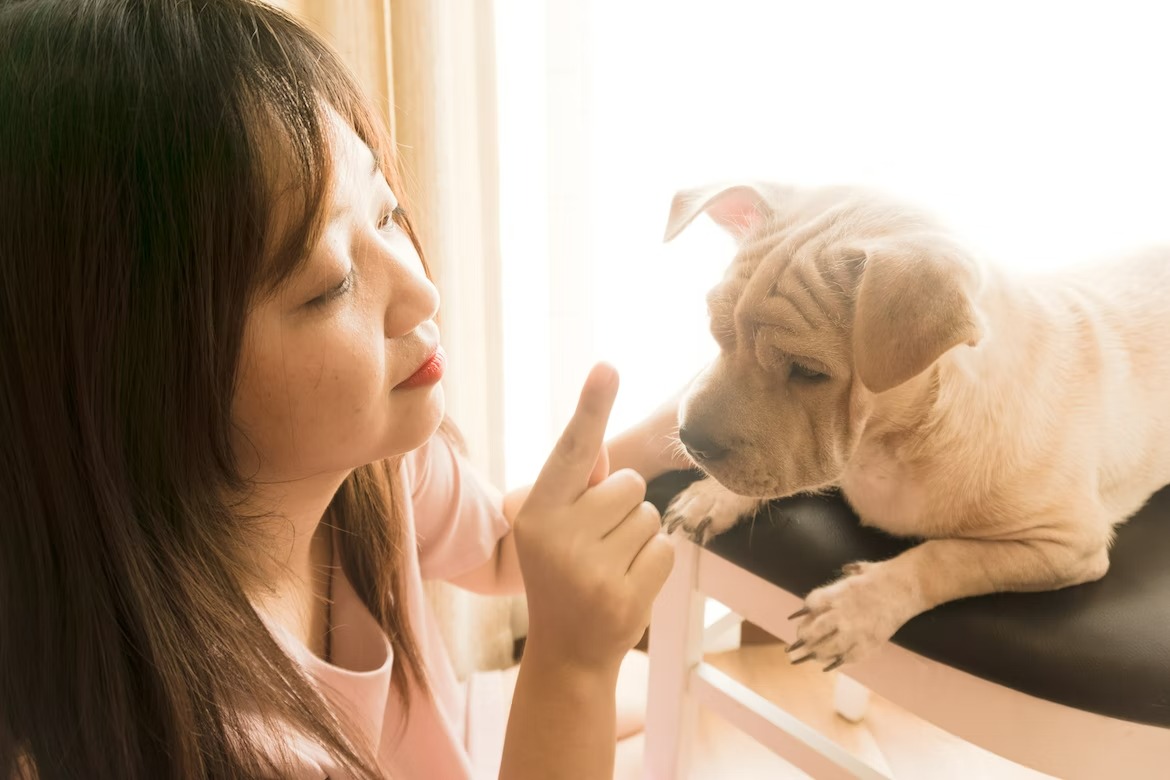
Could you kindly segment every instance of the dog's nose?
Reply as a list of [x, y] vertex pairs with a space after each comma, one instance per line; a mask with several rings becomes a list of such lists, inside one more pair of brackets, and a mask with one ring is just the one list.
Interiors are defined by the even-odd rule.
[[697, 460], [710, 462], [719, 460], [728, 454], [729, 449], [718, 444], [706, 434], [693, 428], [680, 428], [679, 435], [681, 441], [691, 455]]

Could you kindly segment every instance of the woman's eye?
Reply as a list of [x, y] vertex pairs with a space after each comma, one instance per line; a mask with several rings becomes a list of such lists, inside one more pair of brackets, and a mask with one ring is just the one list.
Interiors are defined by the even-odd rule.
[[344, 279], [336, 286], [307, 302], [307, 306], [313, 308], [319, 308], [342, 296], [350, 290], [353, 284], [353, 271], [351, 270]]
[[790, 377], [813, 381], [817, 381], [827, 379], [828, 375], [822, 372], [815, 370], [796, 362], [791, 362]]
[[397, 229], [399, 221], [405, 216], [405, 212], [400, 205], [385, 213], [379, 221], [377, 229], [380, 231], [387, 231]]

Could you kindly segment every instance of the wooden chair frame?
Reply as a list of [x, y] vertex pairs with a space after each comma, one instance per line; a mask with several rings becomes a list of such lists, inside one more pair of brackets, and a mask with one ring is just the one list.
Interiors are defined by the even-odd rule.
[[[688, 777], [689, 754], [698, 706], [706, 707], [772, 750], [777, 755], [817, 779], [887, 777], [780, 708], [703, 661], [704, 637], [704, 606], [709, 596], [787, 643], [795, 640], [795, 627], [786, 617], [801, 606], [803, 600], [681, 537], [677, 541], [675, 567], [654, 606], [650, 632], [650, 688], [646, 728], [645, 777], [649, 780], [682, 780]], [[863, 719], [870, 690], [966, 741], [1018, 763], [1067, 780], [1164, 777], [1170, 762], [1170, 730], [1121, 720], [1046, 701], [951, 668], [890, 643], [839, 677], [835, 706], [840, 714], [854, 721]], [[716, 626], [725, 633], [726, 619]]]

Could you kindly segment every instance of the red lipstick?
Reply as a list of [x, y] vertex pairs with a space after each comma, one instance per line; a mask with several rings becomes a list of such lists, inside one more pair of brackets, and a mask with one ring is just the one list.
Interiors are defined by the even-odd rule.
[[424, 362], [415, 373], [397, 385], [395, 389], [408, 389], [436, 384], [442, 378], [446, 360], [445, 353], [440, 345], [429, 359]]

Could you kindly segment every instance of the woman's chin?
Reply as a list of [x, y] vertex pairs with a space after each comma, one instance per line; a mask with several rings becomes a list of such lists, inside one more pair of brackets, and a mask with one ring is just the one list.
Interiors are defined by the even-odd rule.
[[445, 411], [445, 395], [441, 384], [435, 384], [416, 405], [411, 404], [411, 408], [398, 411], [388, 434], [387, 448], [389, 457], [412, 451], [420, 447], [436, 433], [444, 417]]

